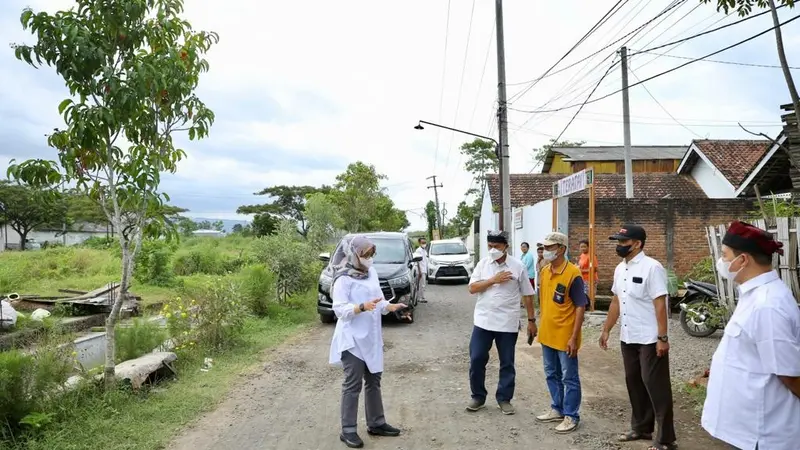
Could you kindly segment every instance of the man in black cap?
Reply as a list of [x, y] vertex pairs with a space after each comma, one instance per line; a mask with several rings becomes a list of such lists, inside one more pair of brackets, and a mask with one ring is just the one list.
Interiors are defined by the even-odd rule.
[[709, 382], [702, 417], [702, 426], [713, 436], [739, 449], [794, 450], [800, 448], [800, 311], [791, 290], [779, 277], [773, 266], [774, 254], [783, 255], [782, 243], [777, 241], [766, 231], [742, 222], [732, 222], [723, 239], [722, 254], [716, 265], [717, 273], [730, 282], [738, 284], [738, 303], [725, 328], [723, 337], [712, 359]]
[[[532, 297], [535, 291], [529, 280], [526, 268], [520, 260], [508, 254], [508, 233], [501, 231], [489, 231], [487, 237], [488, 255], [479, 261], [472, 274], [469, 286], [469, 292], [477, 297], [474, 313], [474, 325], [469, 345], [470, 361], [469, 375], [471, 392], [471, 399], [466, 408], [469, 412], [475, 412], [484, 408], [487, 395], [485, 384], [485, 374], [490, 352], [494, 342], [497, 348], [499, 363], [499, 378], [495, 398], [502, 413], [506, 415], [513, 415], [516, 411], [511, 402], [515, 389], [515, 358], [516, 344], [520, 327], [520, 305], [521, 298], [532, 305]], [[534, 317], [529, 317], [527, 330], [530, 335], [535, 336], [537, 331]]]
[[[631, 429], [618, 437], [618, 441], [654, 440], [649, 450], [671, 450], [677, 448], [673, 417], [673, 404], [668, 355], [669, 348], [668, 329], [668, 291], [666, 270], [658, 261], [645, 255], [643, 250], [646, 240], [646, 231], [640, 226], [629, 223], [608, 239], [617, 241], [616, 253], [624, 260], [616, 267], [612, 291], [613, 295], [607, 318], [599, 341], [601, 348], [606, 349], [610, 332], [619, 319], [621, 324], [620, 339], [627, 386], [632, 409]], [[653, 440], [653, 433], [657, 422], [658, 433]]]

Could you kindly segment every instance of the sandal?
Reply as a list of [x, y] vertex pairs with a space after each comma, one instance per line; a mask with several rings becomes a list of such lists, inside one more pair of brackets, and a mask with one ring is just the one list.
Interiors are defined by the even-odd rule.
[[674, 442], [669, 444], [653, 443], [650, 447], [649, 445], [648, 450], [677, 450], [678, 446], [676, 442]]
[[648, 440], [652, 439], [652, 434], [648, 433], [639, 433], [635, 431], [630, 431], [619, 435], [617, 439], [620, 442], [628, 442], [642, 440]]

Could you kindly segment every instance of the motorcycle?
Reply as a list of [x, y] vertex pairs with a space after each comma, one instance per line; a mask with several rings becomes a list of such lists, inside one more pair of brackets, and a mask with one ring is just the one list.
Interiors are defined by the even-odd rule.
[[724, 328], [724, 318], [719, 318], [715, 316], [719, 314], [720, 306], [718, 292], [715, 284], [692, 280], [690, 280], [684, 283], [687, 292], [680, 304], [680, 322], [684, 331], [691, 336], [696, 337], [708, 337], [718, 330]]

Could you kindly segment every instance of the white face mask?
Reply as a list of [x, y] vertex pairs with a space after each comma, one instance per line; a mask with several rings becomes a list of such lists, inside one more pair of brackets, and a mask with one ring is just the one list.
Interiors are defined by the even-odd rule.
[[373, 263], [373, 259], [372, 257], [368, 258], [359, 257], [360, 262], [364, 268], [368, 270], [372, 267]]
[[737, 275], [741, 272], [741, 268], [737, 271], [733, 272], [729, 271], [732, 264], [736, 259], [730, 261], [726, 261], [722, 258], [719, 258], [716, 263], [716, 269], [719, 274], [724, 278], [728, 279], [730, 281], [734, 281]]
[[552, 251], [544, 250], [543, 255], [544, 260], [550, 262], [551, 262], [557, 258], [557, 253], [556, 251]]
[[496, 261], [497, 260], [501, 258], [505, 255], [505, 252], [495, 248], [490, 248], [488, 253], [491, 258]]

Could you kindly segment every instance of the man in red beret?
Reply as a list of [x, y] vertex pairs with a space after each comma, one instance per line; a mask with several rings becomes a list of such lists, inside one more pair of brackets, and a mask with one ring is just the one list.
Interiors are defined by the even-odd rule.
[[713, 436], [739, 449], [796, 450], [800, 447], [800, 310], [792, 293], [773, 268], [773, 254], [783, 254], [782, 243], [775, 241], [770, 233], [743, 222], [733, 222], [722, 240], [722, 257], [715, 263], [719, 275], [738, 285], [738, 303], [734, 313], [725, 328], [722, 340], [712, 359], [707, 394], [702, 416], [702, 426]]

